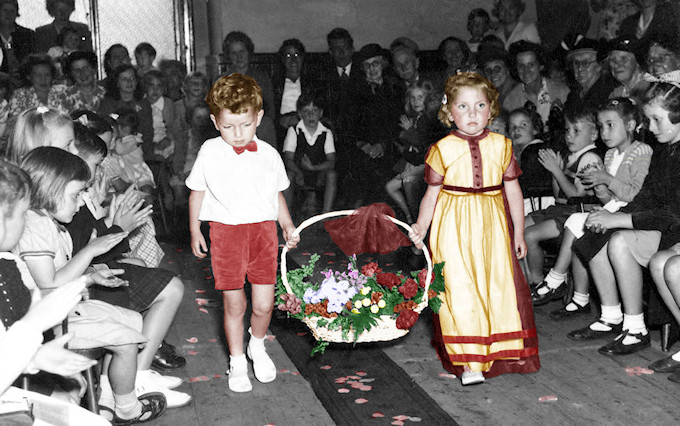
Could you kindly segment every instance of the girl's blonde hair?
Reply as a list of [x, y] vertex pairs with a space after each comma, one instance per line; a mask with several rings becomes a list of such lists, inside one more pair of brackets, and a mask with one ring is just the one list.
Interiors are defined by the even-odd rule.
[[408, 88], [406, 92], [405, 111], [409, 115], [413, 114], [411, 105], [410, 98], [411, 93], [415, 90], [422, 90], [425, 95], [425, 109], [427, 112], [427, 100], [429, 99], [429, 95], [433, 92], [434, 88], [433, 84], [427, 80], [423, 80], [416, 82]]
[[457, 97], [460, 90], [464, 88], [469, 88], [477, 90], [483, 93], [489, 101], [490, 106], [489, 125], [498, 116], [500, 109], [498, 101], [499, 93], [493, 84], [489, 80], [477, 73], [473, 72], [460, 72], [448, 78], [446, 84], [444, 92], [445, 96], [442, 101], [442, 105], [439, 110], [438, 116], [441, 122], [450, 128], [453, 124], [449, 118], [451, 107]]
[[50, 132], [62, 126], [73, 126], [72, 118], [67, 114], [58, 110], [41, 106], [31, 108], [20, 113], [17, 119], [12, 133], [10, 137], [7, 152], [7, 158], [16, 164], [19, 164], [24, 156], [33, 149], [40, 146], [51, 146]]

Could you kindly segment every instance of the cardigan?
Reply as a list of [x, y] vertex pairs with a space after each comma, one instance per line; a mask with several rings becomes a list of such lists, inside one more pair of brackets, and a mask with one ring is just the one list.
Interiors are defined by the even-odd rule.
[[[643, 142], [635, 141], [626, 149], [624, 158], [613, 179], [606, 189], [599, 189], [598, 191], [599, 186], [595, 187], [596, 194], [599, 199], [616, 197], [619, 201], [631, 202], [640, 190], [648, 173], [652, 155], [652, 148]], [[617, 151], [616, 147], [607, 151], [604, 158], [605, 168], [608, 169], [614, 158]]]

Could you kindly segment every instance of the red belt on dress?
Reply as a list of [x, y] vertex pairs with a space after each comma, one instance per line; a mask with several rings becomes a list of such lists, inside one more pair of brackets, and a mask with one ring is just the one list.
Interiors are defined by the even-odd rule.
[[503, 188], [503, 184], [493, 186], [477, 188], [465, 187], [461, 187], [449, 185], [443, 185], [444, 190], [464, 192], [471, 193], [479, 193], [488, 192], [496, 190], [499, 190]]

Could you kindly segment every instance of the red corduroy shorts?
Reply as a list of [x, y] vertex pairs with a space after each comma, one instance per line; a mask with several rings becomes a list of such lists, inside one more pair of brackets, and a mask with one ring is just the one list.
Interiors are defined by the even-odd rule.
[[216, 290], [234, 290], [243, 288], [246, 275], [250, 284], [275, 284], [277, 277], [278, 240], [276, 224], [273, 220], [259, 223], [232, 225], [227, 225], [216, 222], [210, 222], [211, 259]]

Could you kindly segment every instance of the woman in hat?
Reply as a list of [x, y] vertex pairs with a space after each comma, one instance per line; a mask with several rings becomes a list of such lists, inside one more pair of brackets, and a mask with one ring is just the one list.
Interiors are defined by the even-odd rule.
[[356, 160], [352, 172], [354, 176], [355, 205], [383, 200], [385, 194], [379, 194], [374, 188], [383, 187], [392, 175], [393, 144], [398, 139], [399, 127], [399, 118], [403, 109], [404, 92], [395, 77], [387, 73], [389, 62], [389, 52], [377, 44], [368, 44], [359, 51], [357, 61], [364, 73], [364, 78], [358, 81], [350, 91], [355, 109], [352, 113], [352, 129]]
[[641, 65], [642, 60], [641, 42], [636, 39], [621, 37], [611, 40], [609, 50], [608, 61], [612, 76], [620, 84], [610, 93], [609, 98], [624, 97], [629, 97], [639, 102], [642, 96], [650, 86], [649, 82], [645, 81], [643, 77], [644, 71]]

